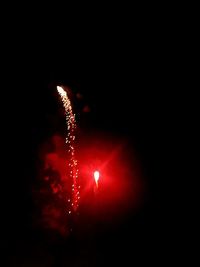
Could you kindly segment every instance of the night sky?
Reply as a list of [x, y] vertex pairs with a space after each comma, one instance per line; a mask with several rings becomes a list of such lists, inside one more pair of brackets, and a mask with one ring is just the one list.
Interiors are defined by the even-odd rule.
[[[133, 52], [129, 46], [128, 52], [124, 47], [122, 52], [111, 50], [106, 52], [98, 51], [91, 52], [90, 49], [79, 52], [74, 48], [66, 51], [46, 52], [38, 54], [34, 57], [30, 51], [23, 61], [18, 53], [11, 56], [9, 65], [4, 70], [5, 74], [2, 83], [1, 113], [2, 117], [1, 137], [3, 165], [1, 179], [1, 246], [3, 266], [54, 266], [96, 266], [113, 266], [117, 263], [127, 267], [129, 260], [132, 264], [146, 261], [153, 262], [158, 261], [158, 255], [166, 255], [164, 246], [168, 233], [169, 211], [165, 209], [167, 190], [170, 180], [166, 178], [167, 170], [163, 167], [166, 163], [167, 155], [169, 124], [167, 117], [167, 108], [169, 95], [167, 78], [169, 74], [167, 69], [161, 63], [163, 59], [155, 55], [155, 49], [150, 53], [150, 45], [147, 52], [143, 46], [138, 45]], [[79, 239], [58, 240], [55, 244], [50, 243], [43, 233], [33, 229], [33, 201], [31, 192], [36, 180], [37, 172], [38, 152], [41, 144], [57, 131], [63, 134], [63, 124], [52, 118], [60, 115], [58, 97], [54, 91], [57, 84], [68, 86], [73, 92], [82, 94], [83, 98], [81, 106], [88, 105], [91, 110], [87, 115], [80, 112], [80, 107], [76, 106], [80, 116], [77, 123], [86, 136], [92, 133], [104, 132], [111, 136], [116, 136], [120, 140], [126, 140], [128, 144], [129, 164], [136, 157], [142, 171], [141, 177], [146, 189], [141, 207], [136, 211], [130, 211], [119, 223], [109, 222], [109, 226], [93, 226], [93, 232]]]

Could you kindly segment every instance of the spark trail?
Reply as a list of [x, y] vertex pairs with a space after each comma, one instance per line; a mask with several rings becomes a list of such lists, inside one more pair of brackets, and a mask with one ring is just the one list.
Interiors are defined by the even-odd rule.
[[69, 166], [70, 176], [72, 183], [72, 190], [71, 199], [68, 199], [68, 203], [69, 201], [70, 203], [69, 215], [72, 211], [76, 212], [79, 203], [80, 195], [78, 183], [78, 172], [77, 161], [75, 155], [75, 149], [74, 145], [75, 139], [75, 131], [76, 127], [75, 114], [73, 114], [71, 102], [68, 96], [66, 91], [61, 87], [57, 85], [57, 90], [60, 96], [65, 110], [65, 114], [67, 129], [66, 143], [69, 155]]

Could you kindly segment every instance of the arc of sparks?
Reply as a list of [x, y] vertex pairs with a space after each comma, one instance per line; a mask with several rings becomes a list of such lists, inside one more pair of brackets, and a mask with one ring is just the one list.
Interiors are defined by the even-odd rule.
[[66, 91], [60, 86], [57, 86], [57, 90], [61, 98], [65, 112], [67, 129], [68, 133], [67, 132], [66, 143], [68, 148], [68, 152], [70, 156], [69, 164], [70, 173], [70, 177], [72, 181], [72, 198], [70, 202], [71, 204], [71, 209], [69, 211], [69, 215], [71, 212], [72, 208], [75, 212], [77, 210], [80, 197], [80, 194], [78, 184], [78, 172], [77, 161], [75, 155], [75, 146], [74, 148], [75, 133], [76, 123], [75, 118], [75, 114], [73, 114], [71, 102], [68, 96]]

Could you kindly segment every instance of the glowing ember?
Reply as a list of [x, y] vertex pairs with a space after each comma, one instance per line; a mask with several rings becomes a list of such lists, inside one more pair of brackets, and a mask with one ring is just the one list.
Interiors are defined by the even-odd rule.
[[[76, 211], [78, 207], [79, 198], [79, 189], [77, 180], [78, 176], [77, 159], [76, 161], [75, 154], [74, 142], [75, 138], [75, 130], [76, 126], [75, 119], [75, 114], [73, 114], [72, 109], [71, 103], [67, 95], [67, 93], [62, 87], [58, 86], [57, 85], [57, 90], [62, 100], [66, 115], [66, 121], [68, 133], [66, 139], [66, 143], [68, 146], [68, 152], [70, 156], [69, 169], [70, 167], [70, 176], [72, 179], [72, 196], [71, 205], [74, 211]], [[70, 200], [67, 201], [70, 202]], [[68, 212], [71, 213], [71, 211]]]
[[94, 174], [94, 178], [97, 186], [98, 186], [98, 182], [100, 174], [99, 175], [99, 171], [95, 171]]

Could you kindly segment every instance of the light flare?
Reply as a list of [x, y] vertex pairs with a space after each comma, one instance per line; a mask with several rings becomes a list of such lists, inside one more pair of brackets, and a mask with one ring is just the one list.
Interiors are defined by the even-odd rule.
[[99, 171], [95, 171], [94, 173], [94, 177], [97, 188], [98, 187], [98, 183], [100, 175]]

